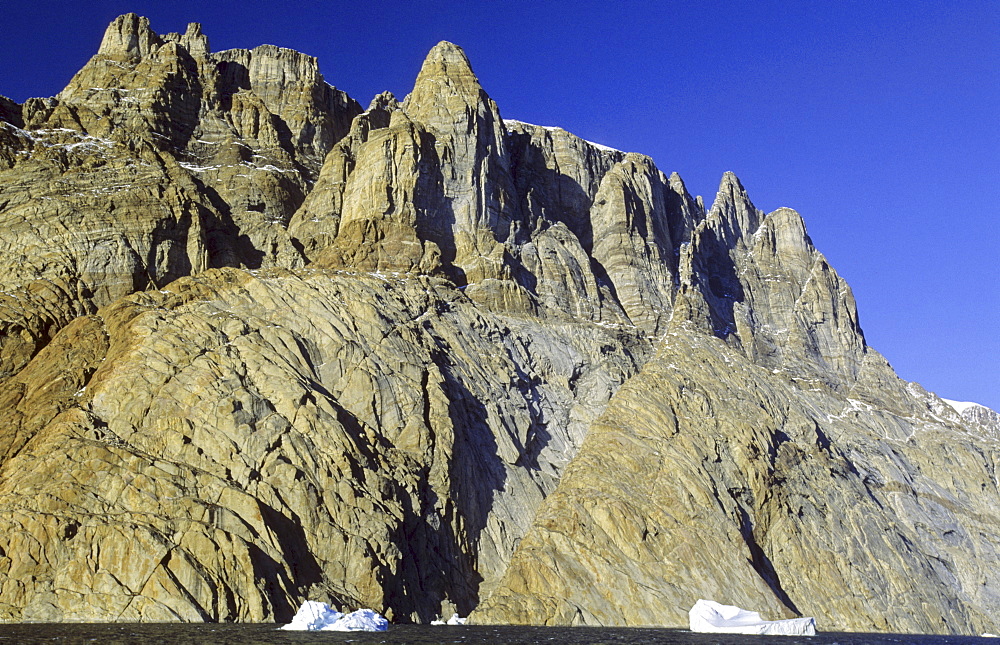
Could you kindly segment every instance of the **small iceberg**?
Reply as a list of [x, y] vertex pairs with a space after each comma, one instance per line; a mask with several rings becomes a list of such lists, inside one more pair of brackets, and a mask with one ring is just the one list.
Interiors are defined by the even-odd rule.
[[283, 630], [315, 631], [387, 631], [389, 621], [375, 611], [368, 609], [362, 609], [348, 614], [344, 614], [333, 609], [326, 603], [311, 601], [306, 601], [302, 605], [290, 623], [279, 628]]
[[810, 636], [815, 635], [815, 619], [810, 617], [771, 621], [762, 620], [758, 612], [745, 610], [735, 606], [724, 605], [710, 600], [699, 599], [689, 612], [690, 626], [691, 631], [705, 633], [735, 633], [740, 634]]
[[454, 613], [451, 618], [446, 621], [438, 619], [431, 621], [431, 625], [462, 625], [466, 624], [466, 618], [460, 617], [458, 613]]

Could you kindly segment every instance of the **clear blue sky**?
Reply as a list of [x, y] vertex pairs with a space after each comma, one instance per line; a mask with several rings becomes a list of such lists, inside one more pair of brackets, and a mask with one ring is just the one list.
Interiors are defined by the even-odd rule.
[[201, 22], [214, 50], [270, 43], [316, 55], [327, 80], [364, 104], [386, 88], [401, 97], [409, 91], [424, 55], [438, 40], [450, 40], [465, 48], [480, 79], [507, 118], [559, 126], [595, 142], [651, 155], [664, 172], [679, 171], [691, 192], [712, 199], [723, 171], [734, 170], [762, 210], [788, 206], [802, 213], [815, 244], [853, 287], [868, 342], [887, 357], [900, 375], [948, 398], [978, 401], [1000, 411], [1000, 261], [1000, 2], [993, 0], [909, 1], [611, 2], [445, 2], [145, 1], [63, 2], [14, 0], [5, 6], [0, 34], [0, 93], [18, 100], [55, 94], [96, 50], [105, 26], [118, 14], [133, 11], [149, 17], [156, 32], [183, 31], [188, 21]]

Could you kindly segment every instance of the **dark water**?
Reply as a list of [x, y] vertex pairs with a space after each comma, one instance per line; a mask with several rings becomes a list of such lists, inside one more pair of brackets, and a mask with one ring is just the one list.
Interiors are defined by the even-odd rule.
[[41, 643], [60, 644], [149, 644], [182, 645], [191, 644], [224, 645], [342, 643], [358, 644], [417, 645], [455, 644], [466, 645], [628, 645], [651, 644], [674, 645], [956, 645], [976, 643], [1000, 643], [998, 640], [972, 637], [839, 633], [821, 633], [814, 637], [720, 635], [694, 634], [683, 630], [638, 628], [435, 626], [392, 626], [389, 631], [380, 633], [342, 632], [280, 632], [274, 624], [61, 624], [0, 624], [0, 645]]

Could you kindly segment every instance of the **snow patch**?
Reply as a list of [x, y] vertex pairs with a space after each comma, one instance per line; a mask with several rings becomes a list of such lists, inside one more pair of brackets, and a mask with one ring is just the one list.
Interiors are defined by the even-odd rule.
[[509, 130], [512, 125], [515, 126], [519, 125], [534, 128], [538, 128], [550, 131], [564, 131], [563, 129], [555, 126], [543, 126], [512, 119], [503, 119], [504, 126]]
[[690, 629], [694, 632], [709, 633], [731, 633], [761, 635], [779, 635], [810, 636], [815, 635], [815, 619], [811, 617], [771, 621], [764, 621], [757, 612], [745, 610], [738, 607], [725, 605], [709, 600], [699, 599], [689, 612]]
[[588, 144], [600, 150], [608, 152], [617, 152], [619, 153], [624, 151], [601, 144], [587, 140], [583, 140]]
[[951, 407], [960, 415], [971, 408], [978, 407], [986, 407], [974, 402], [968, 402], [956, 401], [942, 398], [941, 400], [948, 404]]
[[199, 173], [218, 169], [222, 167], [221, 165], [205, 166], [199, 166], [195, 164], [184, 162], [179, 162], [179, 165], [183, 168], [192, 172]]
[[504, 119], [503, 122], [508, 131], [511, 131], [511, 126], [515, 126], [519, 125], [531, 128], [539, 128], [548, 131], [557, 131], [566, 132], [572, 136], [600, 150], [608, 152], [620, 153], [624, 154], [623, 151], [578, 137], [568, 132], [562, 128], [553, 126], [543, 126], [512, 119]]
[[243, 164], [253, 168], [265, 171], [287, 173], [293, 173], [296, 171], [292, 169], [285, 169], [279, 168], [271, 164], [269, 164], [262, 166], [256, 166], [249, 164]]
[[[49, 148], [63, 148], [72, 151], [82, 148], [89, 152], [96, 152], [101, 148], [110, 148], [115, 144], [110, 140], [93, 136], [74, 130], [66, 128], [24, 130], [11, 125], [10, 127], [18, 137]], [[45, 139], [54, 134], [63, 135], [67, 133], [80, 140], [74, 143], [51, 143]], [[9, 125], [4, 123], [5, 127]]]

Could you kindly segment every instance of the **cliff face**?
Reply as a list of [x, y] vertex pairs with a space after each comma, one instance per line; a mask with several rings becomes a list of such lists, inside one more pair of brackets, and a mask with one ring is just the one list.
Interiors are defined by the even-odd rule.
[[443, 42], [430, 52], [406, 100], [380, 94], [366, 109], [324, 82], [312, 57], [271, 46], [212, 53], [199, 25], [163, 37], [132, 13], [112, 22], [95, 56], [54, 99], [0, 100], [0, 221], [4, 222], [0, 307], [0, 620], [286, 620], [305, 598], [380, 610], [396, 620], [426, 621], [455, 610], [480, 622], [679, 625], [698, 596], [750, 606], [772, 617], [809, 613], [825, 628], [974, 633], [997, 630], [997, 437], [982, 420], [962, 417], [916, 385], [903, 383], [865, 341], [850, 290], [813, 246], [797, 213], [757, 211], [737, 178], [727, 173], [709, 210], [644, 156], [600, 147], [559, 130], [503, 120], [459, 47]]
[[198, 25], [192, 23], [185, 34], [160, 36], [151, 31], [147, 19], [130, 14], [111, 23], [97, 53], [56, 97], [3, 108], [0, 135], [0, 172], [3, 194], [0, 222], [4, 231], [5, 254], [0, 261], [0, 289], [17, 297], [0, 303], [5, 361], [0, 376], [11, 376], [67, 322], [135, 291], [162, 286], [179, 277], [219, 266], [301, 266], [302, 260], [284, 226], [307, 192], [329, 148], [344, 134], [360, 108], [355, 102], [323, 81], [314, 58], [270, 46], [211, 54]]

